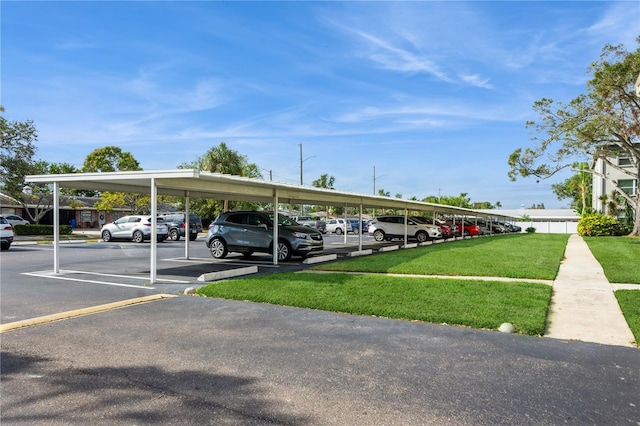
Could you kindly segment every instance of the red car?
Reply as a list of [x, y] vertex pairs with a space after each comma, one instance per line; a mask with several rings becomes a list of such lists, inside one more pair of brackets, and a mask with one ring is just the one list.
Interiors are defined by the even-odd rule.
[[461, 220], [457, 219], [455, 222], [456, 225], [458, 225], [458, 228], [463, 228], [463, 235], [466, 236], [472, 236], [479, 235], [480, 233], [480, 227], [470, 222], [465, 220], [463, 224]]

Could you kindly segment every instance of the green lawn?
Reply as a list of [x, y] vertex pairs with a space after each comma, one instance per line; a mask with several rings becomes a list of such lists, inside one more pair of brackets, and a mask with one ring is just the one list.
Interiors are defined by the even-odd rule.
[[198, 290], [199, 294], [214, 297], [259, 302], [346, 313], [459, 325], [477, 328], [496, 329], [504, 322], [513, 323], [519, 333], [539, 335], [544, 332], [547, 312], [551, 295], [551, 286], [541, 284], [492, 282], [471, 280], [401, 277], [380, 275], [333, 273], [279, 273], [264, 276], [213, 283]]
[[[197, 290], [201, 295], [355, 314], [450, 324], [482, 329], [495, 329], [505, 322], [513, 323], [519, 333], [539, 335], [544, 332], [552, 288], [545, 284], [517, 283], [455, 279], [455, 276], [488, 276], [552, 280], [556, 276], [569, 236], [557, 234], [519, 234], [487, 238], [478, 238], [395, 251], [319, 265], [311, 269], [329, 271], [322, 273], [282, 273], [214, 283]], [[612, 282], [640, 283], [640, 241], [621, 237], [584, 238]], [[640, 290], [616, 291], [619, 304], [636, 339], [640, 342]], [[383, 273], [452, 276], [446, 279], [387, 276]], [[341, 272], [366, 272], [361, 274], [349, 274]]]
[[614, 292], [626, 320], [635, 338], [636, 343], [640, 345], [640, 290], [619, 290]]
[[406, 250], [400, 250], [372, 256], [366, 256], [338, 262], [324, 264], [311, 268], [317, 270], [370, 272], [431, 275], [466, 276], [486, 276], [516, 278], [543, 279], [552, 280], [557, 274], [569, 236], [562, 234], [516, 234], [485, 238], [469, 239], [461, 241], [442, 243]]
[[603, 268], [606, 276], [609, 281], [613, 283], [623, 283], [640, 284], [640, 239], [627, 237], [583, 237], [591, 251]]

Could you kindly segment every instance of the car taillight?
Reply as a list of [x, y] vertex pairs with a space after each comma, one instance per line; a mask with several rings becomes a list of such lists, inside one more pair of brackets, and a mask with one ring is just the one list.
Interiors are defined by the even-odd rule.
[[4, 224], [2, 229], [5, 230], [12, 230], [12, 225], [10, 224], [6, 224], [5, 226]]

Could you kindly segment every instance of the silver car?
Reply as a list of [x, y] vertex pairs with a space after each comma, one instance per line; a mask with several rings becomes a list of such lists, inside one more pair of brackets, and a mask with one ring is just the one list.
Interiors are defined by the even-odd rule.
[[368, 234], [378, 241], [390, 240], [394, 238], [404, 238], [405, 230], [408, 238], [417, 240], [420, 243], [435, 239], [442, 238], [442, 232], [439, 226], [429, 224], [419, 223], [409, 217], [405, 228], [405, 217], [400, 215], [388, 215], [386, 216], [379, 216], [375, 218], [369, 223]]
[[[273, 230], [274, 216], [273, 212], [255, 211], [233, 211], [224, 213], [216, 218], [209, 230], [206, 239], [206, 244], [214, 258], [219, 259], [226, 257], [229, 252], [241, 252], [245, 258], [249, 258], [255, 252], [273, 253]], [[300, 225], [285, 215], [278, 214], [278, 239], [277, 252], [279, 261], [287, 261], [294, 255], [305, 257], [323, 250], [323, 238], [321, 233], [315, 229]]]
[[[114, 222], [104, 225], [101, 230], [101, 234], [102, 240], [106, 242], [117, 239], [130, 240], [140, 243], [151, 238], [151, 225], [152, 227], [151, 217], [147, 215], [132, 215], [122, 217]], [[162, 218], [157, 218], [157, 241], [162, 242], [168, 238], [168, 229]]]

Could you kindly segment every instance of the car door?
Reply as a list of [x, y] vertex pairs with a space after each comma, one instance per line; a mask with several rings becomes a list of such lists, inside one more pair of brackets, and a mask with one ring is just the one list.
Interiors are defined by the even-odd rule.
[[221, 225], [221, 232], [227, 244], [230, 251], [234, 251], [243, 250], [245, 243], [246, 235], [245, 237], [246, 229], [246, 213], [235, 213], [228, 216]]
[[116, 220], [112, 225], [109, 230], [113, 238], [126, 238], [127, 236], [128, 223], [129, 217], [127, 216]]
[[141, 217], [130, 216], [127, 221], [121, 226], [119, 231], [120, 233], [118, 236], [121, 238], [132, 238], [134, 230], [138, 225], [141, 221]]
[[273, 239], [273, 228], [272, 221], [270, 220], [264, 215], [257, 213], [248, 213], [247, 216], [246, 230], [244, 234], [244, 248], [248, 251], [255, 251], [268, 249]]

